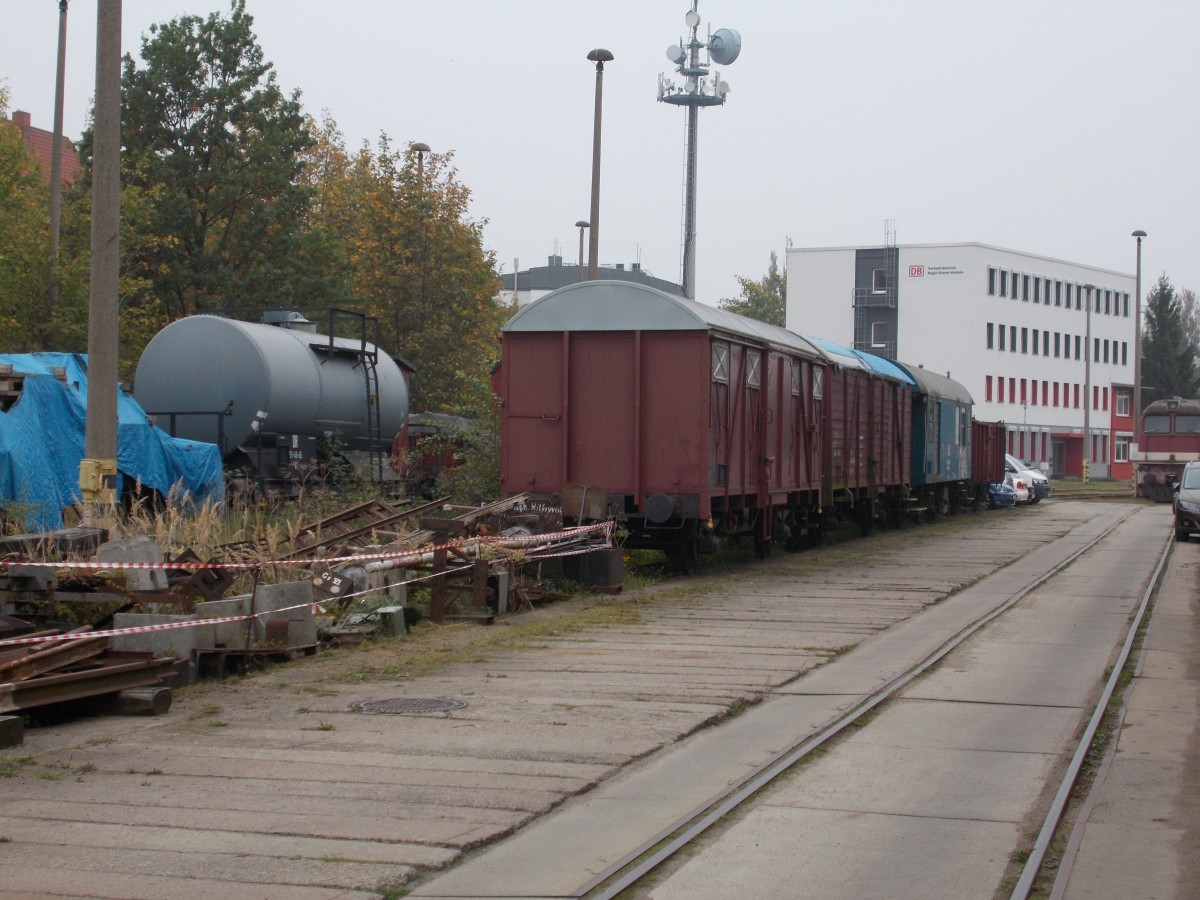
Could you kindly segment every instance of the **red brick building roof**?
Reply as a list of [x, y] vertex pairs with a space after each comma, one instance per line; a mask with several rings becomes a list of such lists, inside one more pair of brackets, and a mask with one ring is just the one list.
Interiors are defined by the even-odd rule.
[[[21, 132], [24, 140], [37, 161], [43, 181], [49, 185], [52, 165], [53, 133], [44, 129], [36, 128], [31, 125], [31, 113], [14, 109], [11, 121]], [[72, 184], [81, 169], [76, 151], [71, 141], [64, 137], [62, 143], [61, 177], [64, 186]]]

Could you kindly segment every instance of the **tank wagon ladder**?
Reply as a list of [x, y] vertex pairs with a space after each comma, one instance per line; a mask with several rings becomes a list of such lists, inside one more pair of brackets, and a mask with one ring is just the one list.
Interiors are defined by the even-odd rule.
[[[359, 347], [357, 353], [363, 369], [366, 398], [366, 425], [369, 463], [377, 483], [383, 481], [383, 461], [384, 457], [381, 440], [381, 412], [379, 402], [379, 379], [377, 366], [379, 341], [379, 323], [376, 317], [353, 311], [330, 307], [329, 312], [329, 355], [332, 359], [334, 348], [335, 320], [339, 317], [346, 317], [357, 320], [359, 324]], [[368, 340], [368, 323], [373, 323], [375, 332], [373, 343]]]

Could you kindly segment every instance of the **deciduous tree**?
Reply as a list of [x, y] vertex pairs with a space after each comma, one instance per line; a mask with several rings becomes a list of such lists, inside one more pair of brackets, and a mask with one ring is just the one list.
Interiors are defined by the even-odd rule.
[[[0, 336], [0, 352], [27, 352], [41, 348], [44, 331], [48, 326], [42, 309], [48, 284], [49, 224], [48, 219], [49, 193], [40, 176], [36, 160], [27, 147], [18, 128], [5, 121], [0, 121]], [[0, 86], [0, 112], [6, 112], [8, 103], [7, 90]]]
[[770, 255], [770, 265], [767, 274], [761, 279], [756, 281], [739, 275], [737, 279], [741, 287], [742, 297], [734, 299], [724, 299], [719, 302], [719, 307], [768, 324], [784, 327], [786, 307], [786, 271], [780, 272], [776, 254], [773, 250]]
[[[126, 54], [122, 79], [123, 195], [139, 191], [148, 199], [146, 228], [128, 236], [133, 243], [124, 253], [125, 272], [145, 279], [170, 320], [211, 307], [300, 305], [318, 296], [323, 303], [330, 287], [319, 266], [312, 265], [305, 219], [312, 188], [299, 176], [305, 153], [312, 141], [296, 92], [286, 97], [255, 38], [244, 0], [233, 0], [229, 15], [185, 16], [151, 27], [142, 42], [140, 67]], [[91, 162], [91, 133], [81, 141], [85, 162]]]

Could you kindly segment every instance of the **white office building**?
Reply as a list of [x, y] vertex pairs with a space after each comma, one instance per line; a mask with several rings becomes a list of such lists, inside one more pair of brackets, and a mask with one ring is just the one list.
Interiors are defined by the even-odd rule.
[[[1134, 381], [1134, 275], [976, 243], [789, 249], [787, 255], [786, 327], [794, 332], [817, 336], [954, 377], [973, 394], [976, 418], [1007, 423], [1010, 450], [1054, 475], [1078, 475], [1086, 452], [1092, 477], [1108, 476], [1111, 457], [1127, 451], [1129, 434], [1113, 432], [1129, 420], [1129, 387]], [[1091, 433], [1091, 447], [1085, 448], [1084, 429]]]

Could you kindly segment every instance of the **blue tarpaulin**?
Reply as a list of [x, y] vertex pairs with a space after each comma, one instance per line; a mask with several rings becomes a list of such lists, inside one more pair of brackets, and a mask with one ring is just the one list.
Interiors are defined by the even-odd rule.
[[[82, 500], [78, 484], [80, 463], [84, 456], [87, 395], [87, 360], [80, 354], [44, 352], [28, 354], [0, 354], [0, 364], [11, 364], [13, 373], [25, 374], [19, 397], [7, 411], [0, 411], [0, 506], [25, 519], [28, 529], [47, 530], [64, 527], [63, 510]], [[149, 423], [145, 412], [131, 395], [118, 391], [118, 496], [126, 479], [141, 483], [180, 504], [200, 505], [225, 499], [221, 456], [217, 445], [176, 438]], [[65, 371], [65, 382], [57, 379], [51, 367]]]

